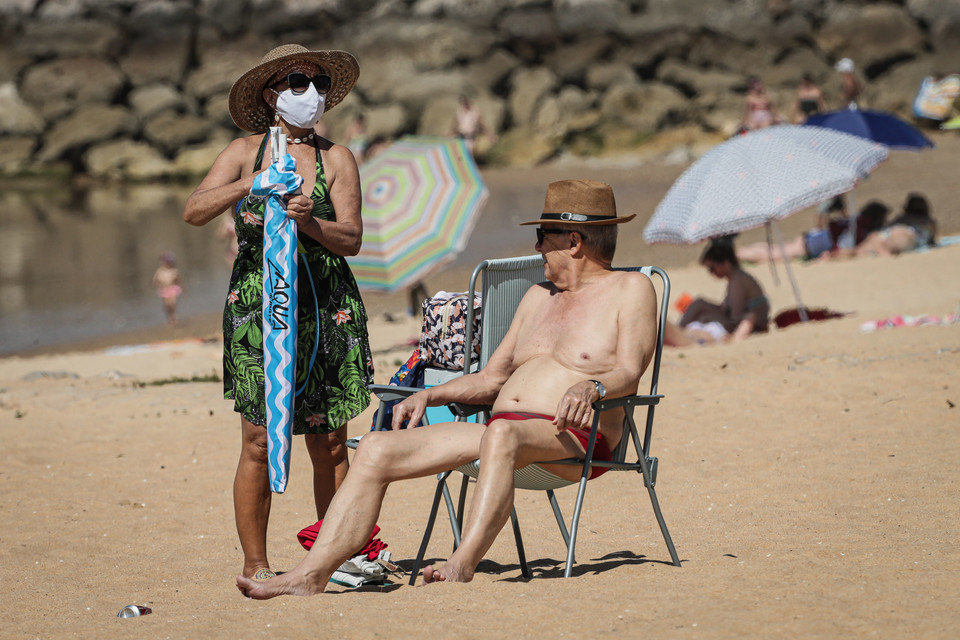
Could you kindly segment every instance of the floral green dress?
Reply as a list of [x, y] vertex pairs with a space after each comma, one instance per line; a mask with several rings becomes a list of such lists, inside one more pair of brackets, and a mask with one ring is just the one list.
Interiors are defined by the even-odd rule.
[[[296, 389], [293, 434], [328, 433], [344, 425], [369, 405], [370, 397], [367, 387], [373, 380], [373, 364], [366, 325], [367, 317], [356, 282], [345, 259], [304, 234], [299, 234]], [[224, 353], [224, 398], [234, 400], [234, 409], [253, 424], [266, 425], [262, 332], [263, 296], [263, 226], [265, 199], [248, 195], [237, 204], [234, 213], [239, 249], [233, 268], [223, 319]], [[318, 148], [316, 158], [317, 182], [310, 197], [314, 200], [313, 216], [323, 220], [336, 220]], [[264, 135], [255, 164], [259, 170], [262, 163], [268, 135]]]

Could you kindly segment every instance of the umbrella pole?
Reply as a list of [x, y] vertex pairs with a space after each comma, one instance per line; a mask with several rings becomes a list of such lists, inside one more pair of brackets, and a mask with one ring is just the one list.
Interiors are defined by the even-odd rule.
[[799, 316], [802, 322], [808, 322], [809, 318], [806, 312], [806, 309], [802, 301], [799, 289], [793, 276], [792, 269], [786, 255], [781, 233], [779, 227], [773, 223], [774, 232], [784, 260], [785, 269], [798, 305], [798, 310]]
[[[780, 285], [778, 274], [775, 266], [775, 262], [773, 254], [773, 241], [771, 233], [771, 222], [767, 221], [765, 224], [766, 238], [768, 249], [769, 263], [773, 282], [776, 287]], [[781, 243], [781, 252], [783, 251], [783, 247]]]

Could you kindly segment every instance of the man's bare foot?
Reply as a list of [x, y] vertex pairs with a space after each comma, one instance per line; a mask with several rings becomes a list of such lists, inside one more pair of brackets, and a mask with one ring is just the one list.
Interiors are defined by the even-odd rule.
[[431, 584], [437, 582], [468, 582], [472, 580], [472, 574], [468, 576], [458, 570], [449, 562], [441, 568], [436, 569], [431, 565], [425, 567], [423, 571], [423, 584]]
[[308, 596], [323, 592], [327, 581], [317, 583], [291, 572], [278, 575], [270, 579], [261, 581], [248, 578], [241, 575], [236, 576], [236, 584], [239, 591], [247, 597], [260, 600], [272, 598], [281, 595], [293, 595]]

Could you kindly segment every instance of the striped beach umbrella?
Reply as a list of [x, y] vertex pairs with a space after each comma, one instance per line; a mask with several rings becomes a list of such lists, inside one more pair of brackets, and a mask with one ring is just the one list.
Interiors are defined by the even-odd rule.
[[388, 291], [406, 288], [427, 277], [452, 260], [465, 246], [488, 194], [475, 163], [463, 140], [441, 137], [405, 136], [360, 167], [364, 232], [360, 252], [347, 260], [360, 287]]

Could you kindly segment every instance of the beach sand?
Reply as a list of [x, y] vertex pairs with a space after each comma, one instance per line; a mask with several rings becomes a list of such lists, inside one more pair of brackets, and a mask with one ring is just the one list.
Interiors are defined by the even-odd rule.
[[[841, 319], [792, 326], [733, 345], [665, 351], [652, 453], [660, 458], [657, 493], [684, 566], [672, 567], [639, 476], [610, 473], [588, 486], [573, 579], [562, 579], [564, 548], [544, 495], [522, 491], [516, 502], [535, 580], [522, 580], [509, 528], [500, 535], [472, 584], [410, 588], [405, 582], [353, 592], [339, 587], [313, 599], [246, 600], [233, 587], [242, 560], [232, 514], [232, 482], [240, 441], [236, 415], [211, 377], [220, 374], [221, 347], [215, 319], [196, 319], [187, 327], [122, 336], [49, 353], [0, 359], [0, 434], [7, 443], [0, 457], [0, 516], [3, 637], [345, 637], [588, 637], [721, 638], [955, 637], [960, 618], [959, 478], [953, 454], [960, 445], [960, 325], [904, 327], [862, 333], [862, 322], [899, 315], [950, 314], [960, 302], [960, 244], [902, 256], [792, 265], [807, 305], [852, 313]], [[911, 189], [927, 193], [943, 233], [960, 233], [953, 175], [960, 150], [956, 137], [939, 137], [933, 153], [895, 155], [858, 189], [858, 203], [879, 196], [896, 208]], [[274, 499], [268, 540], [274, 569], [290, 569], [304, 556], [295, 533], [314, 521], [308, 456], [297, 442], [288, 491]], [[378, 522], [394, 558], [409, 565], [418, 547], [435, 481], [430, 477], [391, 486]], [[694, 264], [702, 248], [647, 248], [640, 239], [643, 222], [625, 226], [617, 263], [669, 262], [674, 292], [721, 298], [723, 285]], [[385, 381], [409, 354], [420, 325], [402, 315], [388, 323], [385, 306], [372, 305], [370, 327], [379, 381]], [[606, 178], [616, 187], [621, 210], [628, 201], [647, 217], [663, 192], [629, 196], [629, 174], [620, 168], [557, 166], [490, 179], [539, 183], [575, 175]], [[774, 312], [796, 305], [789, 287], [763, 265], [750, 267], [770, 296]], [[442, 561], [451, 551], [451, 536], [442, 514], [427, 556]], [[133, 620], [114, 617], [127, 603], [150, 606], [153, 614]], [[438, 277], [435, 288], [466, 288], [463, 270]], [[787, 237], [809, 225], [812, 218], [800, 213], [786, 223]], [[351, 436], [368, 430], [372, 410], [349, 423]], [[667, 180], [682, 168], [643, 166]], [[557, 492], [568, 516], [575, 489]]]

